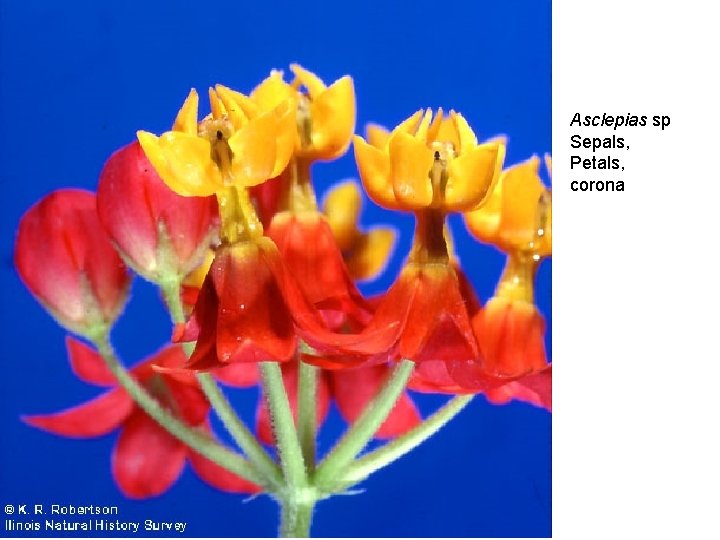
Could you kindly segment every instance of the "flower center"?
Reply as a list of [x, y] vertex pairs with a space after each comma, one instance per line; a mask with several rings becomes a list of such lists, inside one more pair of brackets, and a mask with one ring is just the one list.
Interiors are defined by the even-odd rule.
[[223, 116], [219, 118], [210, 117], [203, 120], [198, 127], [198, 135], [209, 141], [211, 146], [211, 159], [215, 162], [222, 174], [224, 182], [227, 184], [231, 183], [231, 165], [233, 154], [227, 140], [233, 135], [233, 128], [227, 116]]
[[239, 241], [255, 239], [263, 235], [263, 228], [250, 199], [245, 187], [237, 185], [232, 174], [232, 165], [233, 153], [228, 141], [234, 132], [232, 124], [226, 114], [222, 114], [214, 110], [213, 115], [203, 120], [198, 127], [198, 135], [208, 140], [211, 146], [211, 158], [220, 171], [226, 188], [216, 194], [221, 221], [220, 235], [222, 243], [229, 245]]
[[450, 163], [457, 155], [453, 143], [449, 142], [433, 141], [429, 147], [434, 151], [434, 161], [429, 173], [429, 177], [431, 181], [433, 190], [433, 200], [430, 206], [438, 208], [443, 204], [444, 200], [445, 191], [448, 179], [448, 168]]

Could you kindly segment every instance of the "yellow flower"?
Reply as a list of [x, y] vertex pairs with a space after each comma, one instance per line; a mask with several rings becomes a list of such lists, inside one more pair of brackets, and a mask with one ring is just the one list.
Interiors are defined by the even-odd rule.
[[328, 193], [323, 204], [323, 210], [338, 246], [343, 255], [350, 274], [355, 280], [367, 280], [375, 278], [386, 266], [396, 240], [396, 233], [394, 229], [382, 226], [374, 227], [366, 232], [359, 230], [358, 226], [359, 216], [362, 204], [362, 197], [359, 186], [355, 182], [349, 181], [334, 186]]
[[[295, 156], [310, 161], [335, 159], [347, 151], [355, 126], [355, 95], [352, 77], [344, 76], [328, 86], [313, 73], [296, 64], [291, 64], [290, 68], [295, 78], [289, 83], [284, 81], [282, 71], [276, 70], [250, 93], [248, 107], [256, 107], [260, 110], [267, 111], [276, 107], [282, 102], [290, 99], [294, 106], [297, 134], [295, 150]], [[303, 86], [305, 91], [300, 91]]]
[[479, 144], [475, 135], [463, 116], [451, 110], [447, 117], [440, 108], [434, 118], [431, 109], [419, 111], [396, 127], [387, 137], [378, 126], [371, 126], [368, 135], [369, 143], [358, 136], [354, 137], [355, 155], [362, 181], [369, 195], [377, 204], [391, 209], [418, 210], [430, 208], [447, 212], [471, 210], [482, 205], [497, 180], [505, 154], [505, 143], [498, 140]]
[[209, 92], [212, 113], [198, 124], [198, 94], [193, 88], [178, 114], [172, 130], [159, 136], [140, 130], [137, 135], [144, 152], [166, 184], [178, 194], [186, 196], [207, 196], [221, 192], [229, 186], [244, 187], [256, 185], [276, 176], [287, 166], [293, 150], [295, 125], [292, 104], [287, 101], [279, 103], [267, 112], [251, 111], [241, 106], [239, 94], [219, 85], [215, 89], [211, 88]]
[[[464, 214], [468, 228], [475, 237], [484, 242], [493, 244], [508, 253], [522, 252], [534, 255], [536, 260], [550, 255], [552, 250], [552, 214], [550, 190], [543, 184], [539, 176], [539, 158], [535, 155], [526, 161], [503, 171], [488, 201], [482, 208]], [[551, 157], [546, 155], [546, 165], [549, 172], [551, 168]]]

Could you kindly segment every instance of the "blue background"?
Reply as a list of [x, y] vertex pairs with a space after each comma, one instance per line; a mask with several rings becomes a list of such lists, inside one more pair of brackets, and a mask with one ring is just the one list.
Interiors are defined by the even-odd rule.
[[[481, 138], [503, 133], [511, 137], [506, 162], [511, 164], [551, 150], [550, 1], [500, 2], [256, 2], [168, 3], [107, 1], [37, 2], [0, 1], [0, 143], [2, 295], [2, 375], [0, 379], [0, 503], [118, 504], [122, 520], [187, 520], [189, 536], [273, 536], [276, 531], [276, 506], [267, 496], [248, 501], [212, 490], [187, 471], [165, 496], [147, 501], [126, 501], [113, 484], [108, 463], [116, 434], [92, 440], [65, 440], [25, 426], [18, 416], [56, 411], [98, 395], [98, 391], [73, 378], [65, 358], [64, 334], [25, 290], [12, 267], [14, 231], [23, 211], [49, 191], [69, 185], [93, 189], [104, 161], [113, 150], [131, 141], [137, 128], [160, 132], [168, 127], [190, 86], [202, 89], [218, 81], [247, 92], [270, 72], [295, 60], [330, 82], [347, 73], [354, 77], [358, 99], [358, 133], [369, 120], [392, 126], [422, 106], [441, 106], [461, 110]], [[551, 534], [551, 421], [549, 413], [523, 404], [491, 406], [481, 396], [432, 440], [363, 483], [364, 493], [320, 502], [312, 530], [315, 536], [547, 536]], [[133, 363], [161, 346], [171, 330], [154, 288], [136, 278], [131, 301], [113, 336], [126, 362]], [[503, 255], [470, 239], [457, 215], [451, 220], [457, 248], [464, 267], [484, 301], [491, 295], [503, 263]], [[392, 282], [412, 242], [412, 217], [387, 212], [367, 203], [363, 223], [393, 223], [401, 232], [398, 248], [383, 279], [363, 288], [367, 293], [382, 290]], [[313, 169], [319, 194], [335, 181], [356, 175], [352, 152], [336, 162]], [[550, 262], [544, 262], [539, 274], [538, 305], [550, 317]], [[252, 422], [257, 391], [229, 391], [244, 417]], [[320, 436], [321, 449], [328, 449], [343, 429], [336, 410]], [[417, 397], [425, 416], [447, 399], [439, 396]]]

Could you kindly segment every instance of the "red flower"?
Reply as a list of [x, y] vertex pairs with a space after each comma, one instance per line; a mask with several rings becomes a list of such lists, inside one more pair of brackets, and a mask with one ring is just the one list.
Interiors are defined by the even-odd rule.
[[186, 367], [201, 370], [217, 368], [234, 362], [287, 361], [295, 356], [298, 336], [317, 349], [326, 352], [358, 354], [375, 354], [387, 348], [394, 331], [393, 325], [361, 335], [342, 335], [329, 332], [318, 311], [313, 308], [283, 264], [277, 248], [270, 238], [262, 237], [255, 240], [220, 246], [204, 281], [191, 317], [186, 324], [177, 326], [176, 338], [181, 341], [198, 341]]
[[359, 328], [367, 324], [371, 317], [371, 309], [355, 285], [349, 273], [331, 230], [324, 216], [318, 212], [309, 211], [300, 213], [280, 212], [273, 219], [268, 234], [275, 242], [283, 258], [284, 263], [296, 279], [306, 297], [322, 312], [329, 325], [334, 328], [341, 328], [345, 322], [350, 322], [354, 328]]
[[476, 360], [480, 355], [470, 318], [478, 303], [472, 288], [468, 287], [465, 279], [449, 264], [438, 264], [434, 265], [409, 263], [403, 269], [397, 280], [379, 301], [373, 319], [362, 333], [378, 334], [383, 328], [392, 334], [390, 347], [381, 353], [373, 356], [350, 355], [338, 356], [322, 355], [316, 356], [306, 355], [306, 361], [328, 369], [341, 369], [363, 365], [381, 364], [406, 358], [418, 362], [439, 360], [446, 361], [461, 359]]
[[21, 219], [15, 248], [15, 264], [21, 278], [30, 291], [63, 327], [83, 335], [93, 335], [106, 331], [120, 313], [125, 303], [130, 282], [129, 273], [107, 237], [97, 217], [95, 194], [77, 189], [64, 189], [52, 193], [30, 208]]
[[216, 235], [219, 221], [215, 197], [183, 197], [170, 190], [160, 178], [146, 157], [139, 143], [134, 142], [117, 151], [108, 159], [101, 173], [98, 187], [97, 204], [100, 220], [115, 244], [128, 262], [139, 274], [154, 282], [174, 276], [180, 279], [202, 262], [209, 245]]
[[307, 309], [302, 302], [302, 297], [287, 290], [291, 287], [287, 282], [277, 249], [270, 239], [262, 238], [257, 241], [220, 246], [204, 281], [191, 317], [181, 330], [180, 340], [198, 342], [188, 362], [188, 367], [199, 369], [208, 369], [234, 362], [254, 362], [270, 360], [287, 361], [295, 354], [297, 341], [293, 315]]
[[[74, 437], [93, 437], [106, 434], [119, 427], [121, 431], [112, 456], [112, 472], [118, 486], [126, 496], [134, 498], [157, 496], [168, 490], [180, 475], [187, 459], [198, 475], [207, 483], [221, 490], [242, 493], [254, 493], [260, 490], [257, 486], [225, 470], [197, 454], [167, 432], [137, 406], [123, 388], [117, 387], [86, 403], [54, 414], [23, 417], [31, 425], [58, 435]], [[192, 375], [157, 373], [152, 364], [168, 368], [180, 367], [186, 359], [180, 346], [170, 346], [130, 370], [133, 375], [158, 401], [188, 424], [210, 432], [208, 417], [210, 407]], [[85, 382], [106, 387], [115, 386], [117, 382], [96, 351], [81, 342], [68, 337], [67, 344], [71, 366], [76, 375]]]
[[[389, 364], [336, 371], [318, 370], [316, 410], [318, 430], [327, 417], [330, 401], [334, 400], [343, 418], [349, 423], [355, 422], [369, 402], [379, 391], [390, 371]], [[417, 425], [421, 419], [419, 411], [406, 391], [401, 396], [388, 417], [375, 434], [376, 438], [387, 439], [402, 435]], [[222, 382], [228, 385], [238, 387], [251, 387], [260, 383], [257, 368], [254, 364], [234, 364], [214, 371], [214, 375]], [[294, 417], [297, 421], [298, 362], [287, 362], [281, 366], [285, 387]], [[256, 430], [260, 439], [267, 444], [273, 444], [273, 439], [269, 413], [262, 395], [258, 403], [256, 418]]]

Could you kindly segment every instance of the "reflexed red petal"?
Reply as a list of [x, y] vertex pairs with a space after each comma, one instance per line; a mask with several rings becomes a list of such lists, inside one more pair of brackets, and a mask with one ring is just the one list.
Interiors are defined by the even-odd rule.
[[291, 273], [286, 270], [277, 250], [264, 250], [265, 260], [277, 280], [281, 285], [285, 300], [295, 322], [297, 334], [312, 347], [326, 355], [350, 356], [357, 355], [365, 356], [385, 353], [392, 345], [396, 339], [398, 323], [393, 323], [356, 334], [339, 334], [329, 330], [319, 312], [307, 299]]
[[489, 374], [485, 370], [481, 361], [467, 360], [447, 362], [448, 372], [457, 385], [467, 393], [472, 393], [487, 392], [513, 381], [514, 377], [500, 377]]
[[[266, 258], [276, 256], [277, 252], [271, 241], [256, 244], [252, 243], [240, 244], [229, 249], [219, 248], [210, 271], [219, 300], [217, 339], [218, 358], [224, 362], [243, 360], [232, 358], [241, 354], [241, 344], [247, 348], [242, 353], [250, 361], [276, 360], [287, 361], [295, 352], [296, 340], [292, 316], [285, 302], [281, 288]], [[251, 355], [246, 346], [251, 345], [257, 352]]]
[[[343, 417], [348, 423], [352, 423], [358, 418], [372, 398], [377, 394], [390, 373], [390, 366], [382, 365], [339, 371], [328, 372], [333, 397]], [[414, 403], [407, 394], [403, 393], [387, 418], [375, 435], [378, 438], [392, 438], [403, 434], [418, 424], [421, 419], [420, 415]]]
[[189, 459], [191, 466], [201, 480], [215, 488], [226, 492], [251, 494], [258, 493], [262, 491], [260, 487], [245, 479], [221, 467], [209, 460], [189, 449]]
[[426, 361], [417, 364], [408, 383], [408, 388], [417, 392], [438, 393], [457, 394], [474, 393], [460, 387], [456, 381], [451, 377], [448, 371], [447, 363], [442, 361]]
[[258, 368], [256, 364], [248, 363], [233, 363], [224, 367], [213, 370], [213, 375], [221, 382], [229, 386], [243, 388], [252, 387], [258, 385], [260, 380]]
[[[327, 370], [336, 370], [347, 369], [361, 366], [370, 363], [372, 357], [368, 358], [367, 356], [361, 355], [341, 356], [343, 355], [333, 356], [329, 356], [305, 353], [300, 353], [300, 359], [309, 364]], [[387, 361], [387, 356], [384, 360]]]
[[167, 491], [180, 475], [184, 466], [187, 450], [183, 444], [167, 432], [146, 414], [138, 410], [128, 418], [115, 446], [112, 458], [112, 471], [116, 482], [123, 493], [130, 498], [145, 498], [159, 495]]
[[[298, 409], [297, 399], [298, 395], [298, 367], [297, 362], [291, 362], [281, 365], [284, 384], [293, 415], [294, 419], [297, 423]], [[256, 414], [256, 431], [259, 439], [264, 443], [270, 445], [274, 444], [270, 415], [267, 406], [265, 398], [261, 395]], [[316, 402], [316, 420], [318, 429], [322, 426], [328, 414], [330, 397], [330, 390], [327, 381], [322, 372], [318, 372]]]
[[484, 310], [478, 313], [472, 321], [484, 358], [482, 368], [488, 375], [504, 377], [517, 377], [541, 370], [547, 366], [544, 342], [545, 325], [542, 317], [533, 304], [519, 301], [510, 301], [498, 298], [494, 298], [489, 301]]
[[275, 215], [268, 234], [275, 242], [287, 267], [297, 281], [307, 299], [319, 309], [344, 314], [357, 324], [365, 326], [372, 316], [370, 307], [357, 289], [350, 275], [328, 224], [323, 215], [316, 211], [301, 213], [283, 212]]
[[390, 355], [390, 359], [411, 359], [417, 361], [478, 358], [479, 353], [468, 314], [466, 303], [460, 292], [460, 285], [452, 267], [436, 265], [424, 267], [409, 264], [403, 271], [398, 279], [383, 297], [373, 319], [364, 332], [370, 332], [379, 328], [396, 326], [397, 343]]
[[549, 367], [535, 374], [529, 375], [500, 387], [489, 391], [486, 394], [489, 401], [498, 404], [506, 403], [511, 400], [517, 400], [529, 403], [546, 409], [552, 411], [552, 378], [551, 365]]
[[479, 300], [472, 284], [465, 273], [458, 264], [454, 264], [453, 267], [458, 280], [459, 288], [461, 296], [465, 302], [469, 317], [472, 319], [481, 308], [481, 304]]
[[[170, 271], [184, 274], [191, 270], [199, 255], [198, 250], [204, 250], [209, 238], [218, 222], [217, 208], [215, 198], [185, 197], [178, 195], [165, 185], [147, 159], [139, 143], [135, 141], [112, 154], [101, 172], [98, 188], [98, 213], [103, 225], [116, 244], [139, 272], [151, 275]], [[161, 222], [172, 247], [172, 253], [158, 254], [158, 232]], [[167, 269], [160, 269], [160, 265], [168, 265]]]
[[72, 437], [94, 437], [104, 435], [116, 429], [130, 414], [134, 407], [132, 399], [121, 389], [117, 389], [108, 392], [90, 401], [54, 414], [44, 415], [24, 416], [23, 420], [30, 425], [58, 435]]
[[116, 379], [107, 366], [98, 352], [90, 346], [70, 336], [66, 336], [66, 346], [71, 367], [76, 376], [85, 382], [101, 386], [113, 386], [117, 384]]
[[74, 330], [82, 329], [93, 322], [92, 318], [101, 316], [108, 322], [113, 321], [124, 304], [130, 279], [127, 269], [114, 249], [100, 224], [96, 211], [95, 196], [90, 192], [72, 189], [66, 189], [51, 193], [27, 211], [20, 222], [14, 256], [15, 264], [24, 283], [43, 305], [64, 325]]
[[193, 426], [198, 425], [206, 419], [210, 411], [210, 405], [204, 394], [197, 385], [190, 385], [173, 380], [173, 376], [163, 376], [163, 378], [170, 394], [171, 401], [169, 405], [176, 414], [185, 420], [188, 424]]

